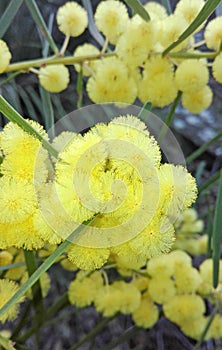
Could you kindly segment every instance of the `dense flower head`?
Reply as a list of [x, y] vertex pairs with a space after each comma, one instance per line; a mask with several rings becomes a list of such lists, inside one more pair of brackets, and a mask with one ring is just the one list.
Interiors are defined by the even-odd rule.
[[[79, 46], [75, 49], [74, 56], [75, 57], [84, 56], [95, 55], [100, 53], [100, 52], [97, 47], [93, 45], [88, 43], [84, 43], [84, 44]], [[89, 76], [93, 74], [96, 67], [96, 65], [98, 62], [99, 61], [90, 60], [86, 60], [85, 62], [84, 60], [82, 67], [84, 77], [85, 76]], [[75, 64], [74, 66], [77, 72], [80, 72], [81, 67], [80, 64]]]
[[[7, 279], [0, 279], [0, 308], [2, 308], [11, 298], [18, 290], [19, 288], [18, 284], [13, 281], [11, 281]], [[4, 323], [8, 320], [12, 320], [15, 319], [18, 313], [19, 309], [19, 304], [22, 300], [20, 297], [20, 300], [13, 304], [4, 314], [0, 316], [0, 322]]]
[[116, 43], [118, 38], [125, 30], [128, 24], [129, 19], [126, 6], [118, 0], [109, 0], [100, 2], [96, 9], [95, 16], [95, 22], [99, 30], [108, 38], [111, 43]]
[[151, 18], [151, 20], [159, 20], [163, 19], [167, 17], [167, 12], [164, 6], [158, 3], [153, 1], [148, 1], [144, 6], [144, 7], [148, 12]]
[[200, 60], [193, 60], [190, 59], [183, 61], [179, 66], [176, 71], [175, 78], [175, 80], [178, 90], [185, 92], [190, 92], [198, 90], [202, 88], [208, 83], [209, 77], [209, 73], [208, 69], [204, 63]]
[[62, 6], [58, 9], [57, 15], [56, 17], [57, 21], [60, 31], [64, 33], [67, 37], [68, 36], [76, 37], [82, 34], [86, 28], [88, 24], [88, 19], [87, 14], [84, 8], [77, 3], [73, 1], [69, 1], [71, 2], [67, 2]]
[[68, 85], [69, 81], [69, 72], [67, 68], [63, 65], [59, 64], [61, 65], [49, 65], [45, 67], [40, 68], [39, 75], [39, 81], [40, 83], [44, 88], [46, 90], [53, 93], [57, 93], [62, 91], [66, 89]]
[[206, 85], [198, 90], [197, 90], [190, 92], [184, 92], [182, 96], [182, 105], [192, 113], [196, 114], [200, 113], [203, 109], [207, 109], [210, 105], [212, 101], [213, 95], [212, 91], [210, 87]]
[[198, 14], [202, 8], [204, 6], [205, 2], [204, 0], [181, 0], [177, 3], [176, 8], [174, 13], [178, 16], [181, 17], [189, 24], [193, 21]]
[[0, 40], [0, 74], [3, 73], [9, 64], [11, 58], [11, 54], [7, 45], [3, 40]]
[[210, 49], [218, 50], [221, 44], [222, 38], [222, 18], [220, 15], [209, 22], [205, 30], [204, 35], [207, 47]]
[[137, 326], [145, 328], [150, 328], [158, 321], [159, 313], [157, 306], [156, 306], [152, 300], [148, 295], [144, 294], [141, 299], [141, 301], [138, 307], [134, 312], [133, 310], [132, 317], [134, 322]]

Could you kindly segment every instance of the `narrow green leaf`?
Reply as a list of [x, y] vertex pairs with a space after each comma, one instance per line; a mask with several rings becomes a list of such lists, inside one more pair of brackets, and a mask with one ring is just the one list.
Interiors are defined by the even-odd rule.
[[20, 86], [19, 86], [17, 90], [17, 91], [21, 98], [27, 110], [28, 115], [33, 119], [36, 121], [38, 121], [38, 118], [34, 107], [31, 100], [30, 100], [28, 95], [24, 89]]
[[172, 14], [173, 10], [172, 12], [172, 8], [169, 0], [162, 0], [162, 2], [161, 0], [162, 4], [166, 9], [168, 14]]
[[13, 107], [1, 96], [0, 97], [0, 112], [5, 116], [11, 121], [15, 123], [25, 131], [30, 134], [32, 135], [42, 142], [43, 147], [54, 157], [58, 157], [58, 153], [48, 141], [30, 125]]
[[77, 107], [79, 110], [82, 106], [83, 94], [83, 69], [81, 64], [81, 68], [79, 73], [78, 74], [76, 89], [78, 97], [77, 103]]
[[222, 169], [220, 172], [220, 176], [219, 187], [217, 197], [216, 206], [213, 224], [212, 246], [213, 254], [213, 287], [216, 288], [218, 284], [219, 280], [219, 272], [220, 252], [220, 246], [222, 242], [222, 220], [221, 216], [222, 210]]
[[200, 181], [200, 179], [203, 173], [206, 166], [206, 162], [205, 161], [201, 161], [198, 165], [195, 175], [195, 178], [198, 185], [199, 185]]
[[139, 1], [140, 0], [124, 0], [131, 8], [134, 12], [134, 13], [139, 15], [141, 18], [147, 22], [150, 21], [150, 17], [147, 11], [146, 10]]
[[218, 139], [222, 138], [222, 131], [220, 131], [217, 135], [212, 138], [212, 139], [205, 143], [189, 156], [186, 158], [186, 162], [187, 164], [194, 160], [206, 151], [209, 147], [210, 146], [215, 143]]
[[39, 112], [42, 116], [44, 114], [43, 107], [41, 102], [41, 98], [40, 97], [36, 91], [32, 86], [28, 86], [24, 88], [26, 89], [25, 90], [29, 97], [32, 101], [35, 107]]
[[25, 0], [26, 5], [28, 8], [34, 20], [41, 30], [49, 44], [54, 53], [56, 54], [58, 53], [58, 49], [48, 29], [40, 11], [35, 1], [36, 0]]
[[204, 22], [211, 14], [216, 8], [221, 1], [222, 0], [208, 0], [203, 7], [197, 16], [184, 32], [181, 34], [178, 40], [170, 45], [164, 50], [163, 55], [164, 56], [181, 43], [185, 40], [191, 35], [192, 35], [199, 26], [204, 23]]
[[212, 177], [201, 186], [200, 186], [198, 190], [199, 194], [200, 194], [207, 189], [218, 180], [220, 176], [220, 172], [218, 170]]
[[50, 137], [54, 138], [54, 129], [53, 131], [54, 123], [54, 113], [51, 100], [51, 94], [40, 86], [40, 94], [42, 102], [43, 108], [43, 117], [44, 115], [45, 126], [47, 131], [50, 130]]
[[97, 214], [87, 221], [80, 224], [66, 240], [58, 246], [58, 248], [43, 262], [38, 268], [29, 278], [19, 289], [13, 296], [0, 310], [0, 316], [2, 315], [27, 292], [28, 289], [31, 288], [42, 275], [45, 272], [49, 269], [61, 254], [63, 254], [70, 245], [71, 244], [73, 239], [77, 236], [84, 230], [86, 225], [88, 225], [95, 219], [98, 214]]
[[104, 43], [105, 41], [103, 37], [96, 26], [94, 20], [93, 10], [92, 8], [91, 1], [87, 0], [82, 0], [82, 3], [84, 7], [87, 12], [88, 16], [88, 25], [89, 31], [92, 36], [100, 45], [102, 48], [104, 45]]
[[23, 0], [11, 0], [8, 6], [4, 12], [0, 19], [0, 38], [2, 38], [11, 24], [16, 14], [23, 2]]
[[22, 71], [19, 71], [15, 72], [11, 74], [8, 75], [8, 77], [0, 82], [0, 87], [9, 82], [17, 76], [22, 73], [23, 73]]

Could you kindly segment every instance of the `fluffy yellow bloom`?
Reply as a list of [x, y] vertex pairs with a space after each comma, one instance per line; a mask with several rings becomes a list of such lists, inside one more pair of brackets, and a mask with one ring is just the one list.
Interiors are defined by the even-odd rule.
[[63, 65], [48, 65], [48, 66], [40, 68], [38, 78], [39, 76], [39, 81], [40, 83], [44, 88], [46, 90], [53, 93], [57, 93], [62, 91], [66, 89], [68, 85], [69, 81], [69, 72], [67, 68]]
[[212, 91], [209, 86], [205, 86], [200, 89], [195, 91], [189, 92], [184, 92], [182, 96], [182, 105], [192, 113], [197, 114], [201, 112], [202, 110], [206, 109], [210, 106], [212, 101], [213, 95]]
[[33, 218], [33, 222], [35, 230], [38, 232], [38, 236], [42, 238], [42, 239], [50, 244], [57, 244], [61, 243], [62, 239], [62, 237], [53, 230], [44, 218], [42, 211], [39, 209], [35, 211]]
[[156, 56], [152, 56], [148, 59], [146, 61], [144, 65], [143, 75], [144, 79], [148, 78], [151, 79], [155, 78], [155, 76], [163, 74], [169, 74], [173, 73], [173, 64], [166, 58], [159, 55], [158, 56], [154, 55]]
[[[0, 279], [0, 308], [2, 308], [11, 298], [14, 294], [18, 291], [19, 287], [14, 281], [11, 281], [7, 279]], [[11, 306], [4, 314], [0, 316], [0, 322], [4, 323], [9, 320], [10, 321], [15, 319], [18, 313], [19, 303], [25, 298], [22, 298]]]
[[202, 281], [202, 280], [199, 273], [195, 268], [191, 267], [187, 267], [186, 265], [177, 269], [176, 270], [174, 276], [175, 280], [175, 284], [177, 291], [178, 294], [187, 293], [192, 293], [196, 292]]
[[[202, 279], [202, 282], [199, 287], [198, 291], [201, 295], [210, 294], [213, 290], [212, 284], [213, 274], [213, 263], [212, 259], [207, 259], [203, 261], [199, 267], [201, 279]], [[219, 282], [222, 282], [222, 262], [220, 259], [219, 274]]]
[[[74, 53], [74, 57], [85, 56], [95, 55], [100, 53], [100, 51], [96, 47], [91, 44], [87, 43], [81, 45], [76, 48]], [[83, 75], [86, 76], [91, 76], [94, 71], [98, 62], [99, 61], [95, 61], [85, 60], [83, 63]], [[75, 64], [74, 66], [77, 72], [80, 72], [80, 64]]]
[[149, 260], [147, 265], [147, 269], [148, 275], [152, 276], [153, 277], [157, 276], [161, 276], [170, 278], [174, 273], [174, 266], [169, 259], [169, 255], [161, 255], [160, 257], [156, 257]]
[[174, 78], [173, 73], [163, 73], [155, 76], [151, 78], [147, 77], [141, 80], [138, 84], [138, 98], [144, 103], [149, 100], [154, 106], [159, 107], [163, 107], [168, 105], [173, 102], [177, 95], [177, 90]]
[[0, 222], [7, 223], [11, 223], [20, 222], [24, 220], [30, 216], [34, 211], [37, 205], [36, 199], [33, 187], [27, 182], [23, 180], [17, 181], [12, 178], [3, 176], [0, 180]]
[[110, 317], [116, 314], [119, 310], [119, 302], [121, 298], [121, 293], [112, 285], [106, 285], [98, 290], [94, 300], [95, 309], [103, 314], [104, 317]]
[[108, 38], [111, 43], [115, 44], [118, 38], [125, 30], [128, 24], [129, 19], [126, 6], [119, 1], [115, 0], [108, 0], [100, 2], [96, 9], [95, 16], [95, 22], [99, 30]]
[[[199, 340], [206, 326], [208, 319], [208, 317], [204, 316], [200, 316], [199, 318], [192, 320], [188, 319], [187, 321], [183, 321], [181, 328], [184, 334], [188, 335], [187, 336], [197, 340]], [[206, 335], [205, 340], [206, 340], [210, 338], [209, 334], [209, 330]], [[212, 325], [210, 328], [211, 329]]]
[[71, 282], [69, 287], [68, 290], [68, 297], [71, 304], [75, 304], [76, 306], [81, 307], [89, 306], [94, 300], [96, 296], [99, 289], [103, 287], [103, 279], [101, 273], [102, 272], [97, 271], [87, 277], [83, 278], [78, 277], [78, 273], [76, 279]]
[[78, 267], [70, 261], [69, 262], [68, 258], [65, 258], [61, 260], [60, 263], [63, 269], [67, 270], [68, 271], [74, 271], [78, 270]]
[[96, 71], [93, 77], [88, 80], [87, 87], [87, 91], [91, 100], [96, 103], [109, 102], [118, 102], [133, 103], [136, 97], [137, 93], [137, 87], [135, 82], [133, 78], [129, 76], [128, 68], [125, 63], [121, 61], [116, 57], [112, 57], [101, 61], [96, 64]]
[[0, 266], [5, 266], [11, 264], [13, 259], [13, 255], [9, 252], [5, 250], [6, 251], [1, 251], [0, 254]]
[[145, 10], [146, 9], [150, 16], [151, 20], [161, 20], [167, 17], [167, 12], [165, 8], [165, 7], [158, 3], [153, 1], [149, 1], [148, 3], [144, 5]]
[[187, 59], [189, 60], [184, 60], [179, 66], [176, 71], [175, 78], [176, 85], [178, 89], [179, 90], [185, 92], [191, 93], [203, 88], [208, 82], [209, 78], [209, 72], [207, 66], [200, 60], [195, 60]]
[[147, 277], [146, 277], [139, 275], [135, 275], [132, 280], [131, 283], [141, 292], [147, 291], [149, 284], [150, 279]]
[[168, 264], [172, 264], [173, 266], [174, 271], [177, 269], [183, 268], [185, 266], [187, 266], [187, 268], [190, 268], [192, 263], [192, 259], [191, 258], [188, 254], [183, 251], [179, 250], [175, 250], [170, 253], [169, 252], [168, 259], [169, 260]]
[[145, 62], [149, 51], [152, 50], [155, 43], [155, 30], [154, 26], [152, 22], [146, 22], [138, 17], [140, 16], [135, 16], [130, 23], [124, 32], [120, 37], [117, 42], [116, 49], [117, 55], [131, 67], [139, 66], [144, 62]]
[[165, 210], [170, 220], [174, 222], [178, 217], [182, 211], [186, 209], [196, 200], [197, 194], [197, 188], [195, 180], [187, 171], [184, 167], [180, 166], [176, 166], [169, 164], [163, 164], [160, 168], [159, 176], [160, 182], [161, 192], [163, 204], [162, 210]]
[[9, 64], [11, 58], [11, 54], [6, 43], [2, 40], [0, 40], [0, 74], [3, 73]]
[[183, 325], [183, 322], [185, 322], [197, 319], [202, 316], [205, 312], [205, 305], [203, 299], [199, 296], [194, 294], [192, 295], [187, 294], [189, 295], [177, 295], [173, 297], [173, 298], [163, 305], [163, 310], [166, 317], [173, 322], [174, 322], [179, 325]]
[[81, 269], [84, 270], [93, 270], [101, 268], [107, 261], [109, 257], [110, 253], [109, 249], [101, 248], [89, 248], [76, 245], [72, 244], [69, 249], [68, 252], [68, 259]]
[[190, 24], [195, 18], [198, 14], [202, 8], [204, 6], [205, 2], [204, 0], [180, 0], [177, 4], [174, 14], [181, 17], [188, 23], [186, 24]]
[[[41, 148], [41, 142], [37, 139], [31, 135], [26, 132], [14, 123], [10, 121], [4, 128], [1, 134], [1, 147], [3, 150], [5, 155], [13, 154], [15, 156], [22, 158], [22, 154], [25, 159], [28, 154], [32, 159], [32, 154], [36, 158]], [[37, 131], [46, 139], [48, 139], [46, 132], [40, 124], [36, 122], [31, 120], [27, 120], [32, 127]]]
[[222, 83], [222, 53], [220, 53], [215, 59], [213, 63], [212, 70], [213, 68], [213, 75], [216, 81], [220, 83]]
[[116, 289], [117, 289], [120, 294], [119, 305], [119, 311], [124, 314], [129, 314], [131, 313], [139, 307], [141, 298], [141, 295], [137, 288], [131, 283], [127, 283], [123, 281], [115, 281], [112, 286]]
[[208, 332], [209, 333], [209, 337], [219, 339], [221, 339], [222, 333], [222, 316], [220, 314], [216, 314], [214, 318], [212, 323]]
[[150, 298], [146, 295], [144, 295], [138, 308], [132, 313], [132, 317], [135, 324], [140, 327], [146, 328], [150, 328], [158, 321], [159, 315], [158, 309], [157, 307]]
[[67, 36], [77, 37], [78, 36], [82, 34], [86, 28], [88, 24], [88, 20], [87, 13], [84, 8], [77, 3], [73, 1], [69, 1], [71, 2], [67, 2], [62, 6], [58, 9], [57, 16], [56, 16], [58, 27], [59, 25], [59, 30]]
[[206, 42], [207, 47], [210, 49], [218, 50], [221, 44], [222, 38], [222, 16], [219, 16], [210, 21], [207, 26], [205, 30], [204, 35]]
[[[160, 42], [160, 43], [163, 47], [164, 48], [168, 47], [169, 45], [178, 40], [179, 37], [182, 33], [187, 27], [187, 22], [181, 17], [177, 16], [174, 14], [172, 14], [161, 21], [161, 25], [158, 34], [158, 38]], [[188, 38], [182, 42], [176, 49], [177, 50], [187, 47], [188, 44], [190, 39]]]
[[168, 277], [166, 277], [159, 275], [157, 275], [151, 279], [149, 283], [149, 286], [148, 291], [153, 301], [159, 304], [163, 304], [169, 301], [176, 293], [176, 288], [175, 288], [173, 280]]

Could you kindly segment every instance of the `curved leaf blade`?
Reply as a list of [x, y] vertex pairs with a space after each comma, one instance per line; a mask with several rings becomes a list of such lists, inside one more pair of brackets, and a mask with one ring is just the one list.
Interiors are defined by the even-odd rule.
[[139, 1], [140, 0], [124, 0], [131, 8], [134, 12], [134, 13], [138, 14], [141, 18], [147, 22], [151, 21], [150, 20], [150, 18], [149, 14]]

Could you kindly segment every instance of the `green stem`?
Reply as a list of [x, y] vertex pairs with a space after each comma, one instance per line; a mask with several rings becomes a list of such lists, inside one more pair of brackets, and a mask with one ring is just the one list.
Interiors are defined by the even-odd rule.
[[218, 306], [215, 306], [214, 310], [213, 308], [213, 311], [210, 316], [203, 332], [201, 335], [201, 336], [197, 343], [194, 347], [193, 350], [197, 350], [201, 348], [200, 347], [205, 338], [206, 335], [211, 325], [218, 310]]
[[[43, 303], [42, 292], [40, 282], [40, 280], [37, 280], [35, 284], [32, 286], [32, 290], [33, 304], [35, 311], [35, 319], [36, 325], [40, 325], [44, 317], [44, 307]], [[25, 261], [26, 263], [29, 278], [37, 269], [37, 266], [35, 258], [33, 251], [30, 251], [24, 250]]]
[[214, 137], [210, 140], [204, 144], [189, 156], [186, 158], [186, 162], [187, 164], [194, 160], [208, 149], [208, 147], [212, 145], [214, 143], [219, 139], [222, 138], [222, 131], [220, 132]]
[[68, 350], [74, 350], [78, 349], [81, 345], [90, 340], [93, 338], [95, 338], [98, 333], [116, 316], [112, 316], [114, 317], [106, 318], [103, 320], [98, 324], [94, 327], [94, 329], [81, 339]]
[[203, 192], [205, 190], [212, 184], [219, 179], [220, 175], [220, 171], [218, 170], [212, 177], [201, 186], [200, 186], [198, 190], [199, 194]]
[[56, 64], [73, 65], [77, 63], [81, 63], [85, 61], [88, 61], [100, 59], [103, 57], [109, 57], [116, 56], [116, 52], [111, 52], [113, 53], [100, 54], [102, 53], [92, 55], [75, 57], [73, 56], [62, 57], [52, 56], [46, 58], [42, 58], [33, 60], [29, 60], [16, 63], [10, 64], [5, 71], [6, 72], [21, 70], [27, 71], [30, 69], [28, 68], [36, 67], [40, 67], [42, 66]]
[[122, 344], [130, 339], [134, 334], [138, 332], [139, 328], [136, 326], [134, 326], [129, 329], [122, 335], [120, 336], [115, 340], [103, 348], [102, 350], [110, 350], [115, 349], [118, 345]]
[[57, 158], [58, 154], [57, 150], [53, 148], [51, 144], [39, 133], [15, 110], [1, 95], [0, 98], [0, 112], [4, 115], [11, 121], [15, 123], [20, 127], [26, 132], [32, 135], [42, 142], [43, 147], [53, 156]]
[[41, 276], [41, 275], [49, 269], [58, 258], [61, 254], [63, 254], [70, 245], [75, 237], [79, 235], [95, 218], [98, 214], [93, 216], [90, 220], [84, 222], [76, 228], [70, 236], [48, 257], [19, 289], [14, 295], [0, 310], [0, 316], [4, 314], [13, 305], [27, 292], [27, 290], [31, 288]]
[[83, 98], [83, 68], [81, 64], [81, 68], [79, 73], [78, 74], [77, 83], [76, 87], [78, 99], [77, 102], [77, 107], [79, 110], [82, 106]]
[[164, 138], [167, 132], [168, 128], [171, 124], [173, 120], [175, 111], [177, 106], [178, 106], [180, 99], [182, 95], [182, 93], [183, 92], [179, 91], [177, 96], [173, 103], [165, 121], [160, 131], [160, 133], [158, 137], [158, 142], [161, 142]]
[[168, 57], [175, 58], [193, 59], [206, 58], [210, 59], [211, 57], [212, 59], [214, 58], [220, 53], [216, 52], [210, 52], [192, 53], [181, 51], [177, 51], [179, 52], [172, 52], [168, 53]]

